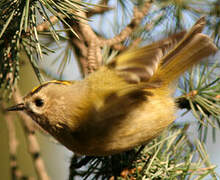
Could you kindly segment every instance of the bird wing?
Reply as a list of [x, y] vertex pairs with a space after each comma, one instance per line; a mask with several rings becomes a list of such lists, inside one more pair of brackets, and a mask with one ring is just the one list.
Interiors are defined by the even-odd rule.
[[108, 94], [104, 100], [104, 101], [101, 106], [97, 109], [97, 116], [99, 116], [95, 118], [102, 120], [102, 121], [108, 119], [110, 120], [115, 119], [118, 117], [125, 116], [130, 112], [131, 112], [133, 108], [136, 108], [148, 99], [148, 97], [152, 96], [153, 95], [151, 91], [152, 89], [157, 88], [161, 85], [158, 83], [140, 83], [138, 84], [131, 84], [127, 87], [123, 89], [118, 90]]
[[161, 58], [179, 42], [184, 36], [186, 32], [184, 31], [179, 33], [178, 33], [166, 38], [141, 48], [131, 49], [124, 52], [118, 56], [111, 62], [107, 65], [109, 66], [107, 67], [114, 68], [119, 76], [123, 77], [126, 81], [130, 83], [147, 82], [152, 75], [153, 75], [157, 68], [160, 62]]

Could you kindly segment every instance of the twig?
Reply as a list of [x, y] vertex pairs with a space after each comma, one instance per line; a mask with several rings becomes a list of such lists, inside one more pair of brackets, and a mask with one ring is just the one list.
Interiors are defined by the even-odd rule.
[[114, 45], [120, 46], [120, 44], [119, 43], [126, 39], [134, 30], [137, 26], [138, 27], [141, 21], [145, 16], [150, 8], [150, 7], [152, 3], [150, 2], [146, 2], [141, 10], [139, 10], [136, 8], [134, 8], [134, 17], [129, 25], [118, 35], [111, 39], [105, 39], [98, 37], [85, 19], [87, 18], [86, 13], [84, 12], [78, 12], [77, 16], [84, 17], [79, 20], [79, 28], [81, 31], [83, 37], [88, 45], [87, 54], [89, 72], [92, 72], [98, 68], [101, 63], [102, 57], [101, 52], [101, 48], [105, 45], [111, 46]]
[[[50, 19], [50, 23], [49, 21], [45, 21], [37, 25], [36, 30], [40, 32], [47, 31], [49, 31], [50, 26], [51, 28], [51, 23], [53, 25], [57, 23], [59, 20], [57, 17], [58, 16], [52, 16], [48, 19]], [[59, 13], [58, 12], [59, 16], [64, 17], [65, 17], [65, 16]], [[29, 35], [28, 32], [30, 32], [30, 29], [27, 29], [27, 35]]]
[[[140, 11], [138, 8], [134, 8], [134, 16], [132, 20], [128, 26], [118, 35], [111, 39], [105, 39], [97, 36], [93, 30], [85, 19], [86, 19], [95, 13], [102, 13], [106, 11], [112, 9], [108, 7], [102, 7], [98, 6], [92, 10], [88, 11], [87, 13], [83, 12], [77, 12], [77, 15], [81, 17], [78, 23], [74, 23], [74, 28], [72, 24], [72, 27], [78, 31], [76, 31], [80, 39], [80, 41], [74, 37], [70, 39], [72, 39], [72, 43], [78, 47], [81, 53], [78, 59], [83, 60], [87, 59], [87, 64], [83, 63], [82, 68], [85, 76], [88, 72], [90, 73], [96, 70], [101, 65], [102, 59], [101, 48], [105, 45], [112, 46], [116, 49], [119, 50], [123, 50], [125, 47], [120, 43], [123, 41], [138, 27], [141, 21], [145, 16], [150, 8], [150, 7], [152, 3], [150, 2], [146, 2]], [[45, 22], [39, 25], [38, 24], [37, 30], [44, 31], [48, 29], [49, 29], [50, 24], [49, 22]], [[50, 17], [51, 22], [56, 22], [57, 18], [52, 16], [51, 19]], [[108, 1], [106, 0], [105, 0], [100, 2], [106, 5]]]
[[[48, 180], [50, 179], [45, 168], [45, 166], [42, 158], [40, 154], [40, 148], [37, 139], [35, 135], [35, 131], [34, 130], [32, 121], [30, 117], [24, 113], [20, 111], [18, 113], [21, 118], [22, 118], [22, 123], [27, 141], [28, 141], [29, 151], [30, 154], [34, 163], [34, 166], [37, 173], [39, 179], [44, 180]], [[18, 88], [15, 88], [14, 92], [13, 90], [13, 98], [15, 102], [15, 103], [19, 104], [18, 103], [22, 102], [22, 99]]]
[[80, 51], [82, 56], [86, 58], [88, 53], [87, 50], [87, 48], [83, 42], [77, 39], [72, 39], [72, 43], [77, 46]]
[[95, 33], [89, 25], [87, 21], [85, 19], [87, 18], [85, 12], [77, 12], [77, 15], [81, 17], [82, 17], [79, 21], [79, 26], [83, 36], [88, 45], [88, 58], [87, 56], [88, 62], [88, 67], [89, 72], [93, 72], [94, 71], [98, 68], [101, 63], [101, 57], [102, 57], [101, 53], [101, 49], [99, 45], [99, 40]]
[[212, 170], [216, 168], [216, 165], [212, 165], [209, 167], [202, 168], [194, 169], [189, 169], [189, 172], [204, 173], [204, 171], [211, 170]]
[[[9, 147], [10, 161], [10, 165], [11, 177], [13, 180], [16, 179], [23, 179], [34, 180], [34, 178], [32, 177], [28, 177], [23, 174], [19, 167], [17, 163], [17, 151], [18, 141], [16, 137], [16, 133], [12, 115], [9, 113], [5, 113], [4, 119], [5, 118], [8, 131], [9, 143]], [[4, 104], [2, 104], [2, 112], [3, 112], [5, 108]]]
[[102, 14], [115, 8], [111, 7], [108, 7], [107, 5], [108, 1], [106, 1], [104, 2], [99, 3], [99, 5], [105, 5], [103, 6], [96, 6], [93, 8], [88, 10], [88, 12], [86, 14], [88, 18], [94, 15], [101, 14]]
[[76, 56], [77, 56], [79, 61], [82, 68], [83, 74], [84, 76], [88, 75], [88, 65], [87, 61], [88, 53], [88, 47], [86, 46], [86, 42], [81, 32], [80, 31], [79, 24], [76, 22], [70, 22], [71, 25], [74, 30], [78, 35], [79, 38], [78, 38], [70, 33], [68, 33], [68, 34], [70, 41], [69, 41], [72, 45], [74, 47]]
[[6, 113], [5, 116], [5, 118], [8, 130], [9, 140], [9, 147], [10, 161], [11, 173], [12, 179], [16, 179], [16, 178], [18, 179], [22, 177], [22, 172], [18, 169], [16, 153], [18, 142], [16, 138], [15, 129], [14, 125], [12, 121], [11, 115], [8, 114], [10, 113]]
[[134, 11], [134, 16], [130, 23], [122, 30], [120, 34], [111, 39], [108, 39], [100, 38], [101, 47], [102, 46], [106, 45], [111, 46], [117, 44], [118, 44], [123, 41], [129, 36], [130, 36], [133, 31], [140, 25], [140, 23], [144, 17], [145, 17], [149, 10], [151, 6], [152, 2], [145, 2], [145, 3], [140, 11], [136, 6], [133, 11]]
[[83, 73], [85, 76], [89, 74], [88, 68], [88, 64], [87, 61], [84, 57], [80, 57], [79, 60], [82, 67]]
[[[51, 26], [51, 24], [50, 24], [50, 21], [52, 24], [54, 25], [55, 24], [60, 20], [55, 16], [51, 16], [49, 19], [51, 20], [49, 21], [44, 21], [44, 22], [36, 26], [38, 27], [36, 28], [38, 32], [39, 31], [48, 31]], [[63, 15], [60, 14], [58, 15], [63, 17]]]

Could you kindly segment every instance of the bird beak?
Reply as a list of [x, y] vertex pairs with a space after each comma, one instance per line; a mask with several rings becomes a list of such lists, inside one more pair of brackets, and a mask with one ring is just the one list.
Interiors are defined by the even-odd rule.
[[10, 107], [5, 110], [7, 111], [23, 111], [25, 108], [24, 103], [21, 103]]

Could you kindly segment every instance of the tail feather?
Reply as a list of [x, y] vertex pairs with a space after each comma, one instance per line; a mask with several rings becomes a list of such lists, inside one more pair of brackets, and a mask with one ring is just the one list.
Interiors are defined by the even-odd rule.
[[196, 23], [187, 33], [184, 31], [173, 35], [167, 38], [148, 45], [141, 48], [131, 49], [123, 53], [118, 56], [111, 62], [108, 65], [109, 68], [114, 68], [119, 76], [123, 78], [129, 83], [152, 82], [156, 82], [161, 81], [168, 84], [176, 79], [188, 69], [200, 61], [204, 58], [216, 52], [217, 48], [209, 37], [201, 33], [206, 23], [205, 18], [201, 17]]
[[161, 81], [168, 84], [172, 82], [176, 79], [188, 69], [200, 61], [204, 58], [216, 52], [217, 51], [217, 47], [215, 45], [209, 37], [205, 35], [200, 33], [205, 23], [205, 19], [201, 18], [192, 28], [185, 36], [177, 45], [177, 46], [161, 59], [161, 63], [158, 68], [157, 70], [150, 80], [152, 82], [160, 80]]

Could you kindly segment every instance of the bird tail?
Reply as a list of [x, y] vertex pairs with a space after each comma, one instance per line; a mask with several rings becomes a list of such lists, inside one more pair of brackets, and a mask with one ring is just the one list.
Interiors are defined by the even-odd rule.
[[166, 54], [161, 60], [158, 68], [152, 77], [151, 76], [150, 82], [162, 81], [164, 83], [169, 84], [179, 77], [182, 74], [188, 69], [200, 61], [204, 58], [216, 52], [217, 48], [213, 42], [212, 39], [207, 36], [203, 34], [201, 34], [201, 32], [205, 24], [205, 19], [203, 16], [191, 29], [178, 44], [177, 44], [175, 48]]

